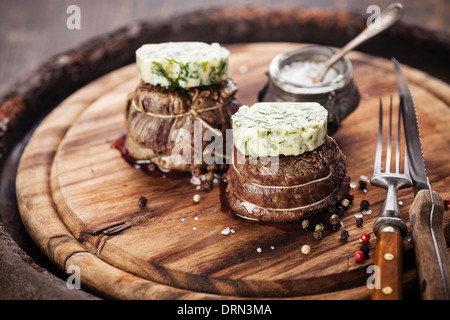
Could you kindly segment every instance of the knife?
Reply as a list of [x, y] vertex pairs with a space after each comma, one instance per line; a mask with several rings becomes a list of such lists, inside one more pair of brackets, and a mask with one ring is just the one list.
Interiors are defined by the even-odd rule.
[[415, 253], [416, 264], [418, 269], [419, 286], [422, 299], [431, 300], [449, 300], [450, 291], [450, 258], [446, 244], [443, 228], [443, 220], [444, 206], [443, 201], [439, 193], [433, 191], [427, 177], [421, 141], [415, 106], [408, 82], [399, 62], [394, 58], [392, 58], [395, 70], [397, 87], [400, 98], [403, 115], [403, 122], [408, 155], [409, 167], [415, 197], [409, 212], [412, 235]]

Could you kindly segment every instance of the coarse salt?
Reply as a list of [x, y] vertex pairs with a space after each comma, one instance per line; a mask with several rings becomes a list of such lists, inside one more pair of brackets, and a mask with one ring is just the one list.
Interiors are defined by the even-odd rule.
[[228, 235], [231, 231], [229, 227], [226, 228], [221, 231], [222, 236], [223, 235]]
[[[281, 77], [289, 81], [294, 84], [302, 86], [310, 86], [314, 84], [313, 78], [317, 76], [326, 64], [324, 62], [304, 61], [295, 61], [290, 64], [283, 66], [281, 70]], [[325, 76], [322, 81], [324, 83], [328, 82], [339, 76], [335, 69], [331, 68], [327, 71]]]
[[259, 247], [255, 250], [259, 253], [261, 253], [262, 249]]
[[201, 185], [201, 180], [197, 177], [193, 175], [190, 180], [190, 183], [196, 185]]
[[360, 178], [362, 180], [369, 182], [368, 177], [365, 175], [361, 175]]

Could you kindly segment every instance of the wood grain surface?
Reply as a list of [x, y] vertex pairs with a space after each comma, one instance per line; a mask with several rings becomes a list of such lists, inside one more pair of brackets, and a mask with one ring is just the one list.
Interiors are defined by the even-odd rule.
[[[281, 224], [252, 222], [227, 215], [222, 208], [220, 187], [217, 183], [211, 191], [197, 190], [188, 177], [149, 176], [127, 164], [110, 144], [124, 132], [124, 111], [126, 95], [138, 84], [135, 66], [131, 65], [111, 73], [88, 85], [67, 99], [45, 119], [34, 134], [24, 152], [17, 177], [17, 193], [22, 219], [29, 233], [47, 255], [63, 270], [74, 263], [80, 267], [82, 284], [107, 297], [126, 299], [224, 298], [228, 297], [361, 299], [370, 297], [370, 290], [366, 287], [367, 269], [373, 262], [375, 243], [372, 226], [383, 204], [384, 191], [369, 185], [366, 193], [357, 188], [352, 190], [354, 197], [353, 205], [345, 212], [342, 221], [349, 234], [348, 240], [341, 240], [339, 232], [326, 229], [322, 240], [314, 240], [312, 231], [301, 227], [300, 223]], [[334, 137], [346, 156], [349, 175], [357, 184], [362, 174], [370, 178], [376, 142], [378, 98], [387, 99], [395, 91], [395, 79], [390, 61], [352, 51], [349, 56], [354, 66], [355, 80], [362, 95], [362, 100], [357, 110], [346, 119]], [[434, 189], [447, 199], [450, 195], [448, 189], [450, 165], [443, 150], [450, 140], [447, 125], [450, 120], [448, 85], [423, 73], [405, 66], [417, 107], [429, 178]], [[273, 43], [231, 45], [231, 74], [239, 89], [237, 97], [244, 104], [252, 104], [266, 80], [265, 73], [272, 58], [278, 53], [295, 48], [298, 44]], [[359, 236], [365, 232], [371, 234], [369, 257], [359, 263], [354, 258], [354, 252], [360, 248]], [[409, 226], [408, 210], [413, 198], [412, 189], [399, 192], [401, 216]], [[368, 200], [373, 214], [365, 215], [363, 226], [357, 227], [354, 215], [360, 213], [359, 202], [364, 199]], [[416, 282], [414, 263], [404, 262], [404, 282]], [[403, 244], [404, 254], [411, 256], [413, 247], [408, 235]], [[149, 198], [148, 205], [142, 208], [137, 204], [140, 196]], [[236, 233], [225, 236], [220, 232], [227, 227], [234, 229]], [[312, 250], [308, 255], [302, 254], [300, 249], [306, 243]], [[191, 199], [197, 192], [202, 198], [197, 205]], [[450, 220], [447, 214], [443, 220], [446, 227]], [[319, 222], [321, 217], [313, 217], [312, 221]]]

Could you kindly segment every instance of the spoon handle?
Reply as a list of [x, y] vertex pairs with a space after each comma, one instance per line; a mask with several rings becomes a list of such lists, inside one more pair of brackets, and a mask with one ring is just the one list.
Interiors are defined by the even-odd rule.
[[402, 4], [398, 3], [392, 3], [382, 12], [379, 18], [380, 19], [380, 23], [379, 27], [366, 28], [357, 36], [353, 40], [348, 43], [340, 50], [335, 53], [331, 58], [327, 60], [326, 64], [317, 78], [320, 82], [323, 78], [330, 67], [333, 65], [347, 53], [367, 40], [372, 37], [380, 33], [388, 28], [399, 20], [402, 14], [403, 8]]

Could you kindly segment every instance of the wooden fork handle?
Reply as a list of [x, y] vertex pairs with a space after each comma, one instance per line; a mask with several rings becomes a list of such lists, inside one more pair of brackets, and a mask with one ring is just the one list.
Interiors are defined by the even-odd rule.
[[[437, 192], [433, 192], [433, 197], [435, 205], [433, 215], [432, 224], [430, 224], [431, 199], [429, 190], [421, 190], [417, 194], [409, 212], [410, 216], [412, 235], [414, 246], [416, 263], [418, 270], [419, 286], [422, 298], [428, 300], [444, 300], [450, 296], [450, 256], [448, 253], [443, 227], [443, 221], [444, 207], [442, 198]], [[441, 270], [438, 258], [434, 244], [433, 235], [430, 226], [432, 225], [435, 239], [441, 261], [442, 270]]]
[[376, 278], [378, 282], [372, 292], [372, 300], [398, 300], [402, 299], [402, 270], [403, 258], [402, 260], [403, 248], [402, 243], [403, 239], [399, 230], [394, 227], [386, 227], [380, 231], [377, 237], [377, 240], [374, 264], [377, 268], [379, 274]]

